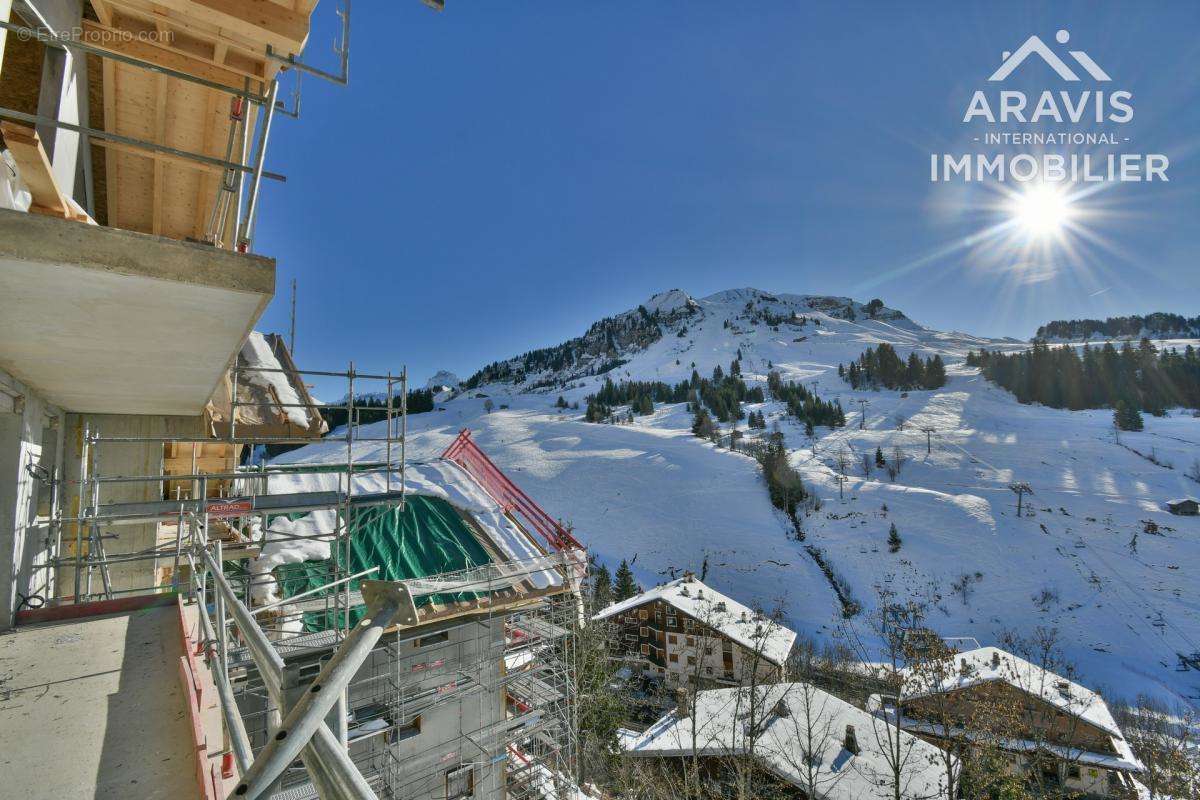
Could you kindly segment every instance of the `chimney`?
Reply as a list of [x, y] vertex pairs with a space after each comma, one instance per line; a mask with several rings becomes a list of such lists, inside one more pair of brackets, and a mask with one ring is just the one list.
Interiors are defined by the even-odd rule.
[[747, 620], [747, 614], [744, 610], [743, 612], [742, 610], [740, 620], [741, 618], [741, 622], [746, 622]]
[[845, 730], [845, 736], [843, 745], [845, 750], [856, 756], [860, 753], [860, 749], [857, 740], [854, 726], [847, 723]]
[[966, 658], [960, 658], [960, 675], [965, 676], [970, 674], [971, 669]]
[[788, 718], [791, 712], [789, 707], [783, 698], [781, 698], [776, 703], [773, 709], [774, 715], [779, 718]]
[[999, 652], [994, 650], [992, 654], [991, 662], [993, 669], [998, 669], [1000, 665], [1000, 657]]

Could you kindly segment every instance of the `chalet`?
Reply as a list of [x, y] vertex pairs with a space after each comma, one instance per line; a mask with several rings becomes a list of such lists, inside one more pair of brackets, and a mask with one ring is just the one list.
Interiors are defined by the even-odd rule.
[[[621, 745], [626, 757], [678, 759], [700, 757], [709, 776], [718, 780], [731, 758], [751, 758], [773, 778], [776, 790], [762, 796], [801, 797], [810, 800], [856, 800], [879, 797], [908, 799], [945, 797], [945, 763], [935, 746], [903, 731], [884, 731], [887, 721], [806, 683], [782, 683], [758, 688], [738, 687], [701, 691], [695, 695], [694, 710], [681, 708], [664, 716], [642, 733], [622, 732]], [[887, 747], [898, 747], [906, 765], [899, 792], [894, 795]]]
[[[950, 741], [968, 743], [979, 733], [971, 730], [972, 711], [997, 705], [1020, 710], [1020, 731], [1003, 740], [1002, 747], [1012, 755], [1011, 768], [1042, 786], [1052, 786], [1074, 795], [1088, 797], [1133, 797], [1139, 789], [1133, 778], [1144, 770], [1100, 695], [1083, 686], [996, 647], [983, 647], [955, 655], [957, 670], [932, 687], [909, 670], [902, 671], [901, 719], [903, 728], [945, 747]], [[956, 717], [960, 724], [949, 724]]]
[[611, 620], [618, 628], [616, 643], [621, 654], [642, 657], [645, 674], [663, 676], [671, 683], [727, 684], [743, 682], [756, 673], [758, 682], [782, 680], [784, 666], [796, 638], [795, 632], [707, 586], [690, 574], [610, 606], [594, 616], [595, 620]]
[[1176, 515], [1195, 516], [1200, 514], [1200, 501], [1193, 498], [1182, 498], [1167, 501], [1166, 505], [1169, 512]]

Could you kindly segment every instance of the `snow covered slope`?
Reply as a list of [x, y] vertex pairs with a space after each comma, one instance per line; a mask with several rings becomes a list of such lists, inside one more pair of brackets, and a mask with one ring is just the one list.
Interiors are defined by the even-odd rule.
[[[592, 551], [610, 565], [628, 558], [645, 586], [708, 563], [707, 583], [747, 604], [782, 605], [792, 628], [820, 637], [834, 636], [841, 621], [838, 599], [804, 547], [816, 546], [869, 614], [880, 588], [925, 597], [935, 610], [929, 624], [943, 635], [973, 637], [988, 646], [1002, 630], [1056, 627], [1066, 655], [1078, 665], [1082, 682], [1123, 697], [1145, 692], [1178, 699], [1200, 696], [1200, 671], [1177, 671], [1178, 655], [1200, 650], [1200, 598], [1195, 590], [1200, 561], [1200, 518], [1169, 516], [1161, 505], [1167, 498], [1200, 494], [1200, 485], [1184, 476], [1200, 453], [1200, 420], [1178, 410], [1161, 419], [1146, 417], [1146, 431], [1113, 438], [1110, 411], [1070, 412], [1020, 404], [961, 363], [966, 351], [984, 346], [1018, 349], [1026, 344], [929, 330], [895, 310], [840, 298], [773, 294], [742, 288], [695, 300], [679, 290], [657, 295], [633, 311], [602, 321], [577, 340], [495, 364], [469, 379], [461, 395], [409, 420], [409, 457], [432, 458], [465, 426], [495, 461], [552, 514], [569, 521]], [[740, 352], [743, 377], [762, 382], [771, 368], [842, 404], [851, 420], [844, 430], [819, 429], [812, 442], [776, 401], [753, 407], [779, 426], [808, 487], [825, 501], [822, 510], [804, 519], [805, 543], [789, 538], [790, 525], [770, 506], [755, 461], [690, 436], [691, 417], [683, 406], [660, 405], [630, 425], [587, 424], [579, 410], [555, 408], [557, 396], [579, 403], [608, 377], [676, 381], [729, 364]], [[947, 361], [949, 382], [937, 391], [851, 391], [835, 370], [879, 342]], [[893, 483], [883, 469], [862, 470], [862, 454], [872, 457], [878, 447], [891, 462], [898, 447], [905, 461]], [[344, 445], [313, 445], [284, 458], [300, 460], [344, 459]], [[844, 448], [854, 460], [843, 501], [835, 477], [835, 457]], [[1011, 482], [1029, 482], [1025, 516], [1018, 518]], [[888, 552], [887, 533], [894, 522], [904, 544], [897, 553]]]

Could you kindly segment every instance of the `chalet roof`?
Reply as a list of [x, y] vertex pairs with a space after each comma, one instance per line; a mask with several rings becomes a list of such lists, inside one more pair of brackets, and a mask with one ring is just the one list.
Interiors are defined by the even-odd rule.
[[1100, 695], [1084, 686], [1008, 652], [994, 647], [983, 647], [957, 654], [955, 658], [957, 663], [965, 666], [933, 688], [921, 686], [911, 669], [900, 670], [904, 681], [903, 698], [909, 700], [936, 693], [953, 691], [991, 682], [1003, 682], [1027, 694], [1037, 697], [1065, 713], [1076, 717], [1123, 741], [1123, 735], [1105, 702]]
[[1170, 506], [1180, 505], [1185, 503], [1200, 504], [1200, 500], [1190, 497], [1186, 497], [1182, 498], [1172, 499], [1166, 501], [1167, 505]]
[[[817, 800], [855, 800], [892, 798], [891, 774], [883, 748], [887, 738], [873, 732], [887, 722], [811, 685], [788, 683], [754, 688], [739, 687], [698, 692], [696, 696], [696, 750], [701, 755], [746, 755], [748, 726], [747, 713], [751, 690], [761, 693], [757, 708], [771, 710], [763, 713], [753, 755], [780, 779], [798, 787], [805, 785], [800, 768], [807, 760], [800, 732], [810, 725], [818, 734], [811, 755], [819, 765]], [[620, 741], [629, 756], [690, 756], [693, 752], [693, 719], [676, 711], [665, 716], [640, 735], [623, 734]], [[902, 747], [911, 748], [911, 772], [901, 793], [901, 798], [926, 798], [944, 795], [940, 750], [916, 737], [901, 731]], [[846, 727], [853, 726], [859, 753], [852, 753], [844, 747]]]
[[763, 657], [775, 664], [783, 664], [791, 650], [797, 635], [794, 631], [776, 622], [767, 620], [759, 613], [706, 585], [694, 577], [686, 576], [659, 586], [607, 607], [594, 616], [598, 621], [654, 601], [662, 601], [714, 629], [751, 651], [760, 649], [759, 639], [765, 634], [766, 640], [760, 645]]

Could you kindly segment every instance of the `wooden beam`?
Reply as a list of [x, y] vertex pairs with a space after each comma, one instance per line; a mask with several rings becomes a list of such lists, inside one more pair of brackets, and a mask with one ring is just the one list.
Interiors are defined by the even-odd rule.
[[[122, 27], [104, 26], [89, 20], [84, 20], [84, 29], [88, 42], [107, 51], [142, 60], [239, 90], [243, 88], [243, 76], [236, 71], [225, 68], [216, 64], [140, 38], [134, 32]], [[169, 41], [169, 36], [163, 36], [162, 41]]]
[[[155, 235], [162, 235], [162, 226], [165, 162], [160, 159], [155, 159], [153, 167], [152, 230]], [[161, 144], [166, 144], [167, 110], [167, 76], [159, 74], [156, 79], [154, 107], [156, 116], [154, 142]]]
[[66, 217], [70, 216], [70, 208], [54, 179], [51, 165], [34, 128], [7, 121], [0, 121], [0, 132], [19, 169], [21, 179], [32, 195], [31, 210], [48, 215]]
[[[309, 15], [287, 8], [269, 0], [154, 0], [154, 5], [193, 20], [215, 26], [232, 34], [271, 46], [283, 55], [301, 53], [309, 32]], [[116, 6], [127, 5], [124, 0], [112, 0]], [[138, 8], [136, 1], [131, 7]]]
[[[113, 13], [111, 8], [106, 0], [90, 0], [92, 7], [95, 12], [97, 17], [102, 25], [108, 26], [112, 24]], [[89, 21], [85, 19], [85, 25]]]
[[[108, 227], [118, 227], [118, 182], [119, 184], [117, 150], [110, 147], [104, 147], [106, 170], [105, 174], [106, 188], [106, 203], [107, 223]], [[117, 77], [116, 62], [109, 60], [103, 60], [103, 105], [104, 129], [108, 132], [116, 133], [116, 89]], [[89, 141], [98, 145], [106, 145], [110, 143], [98, 138], [90, 138]]]
[[[193, 221], [193, 238], [202, 239], [205, 233], [210, 210], [209, 203], [215, 200], [210, 189], [211, 184], [206, 175], [200, 177], [198, 181], [195, 213]], [[214, 138], [214, 132], [217, 109], [217, 93], [210, 92], [207, 99], [203, 127], [203, 150], [206, 154], [212, 151]]]

